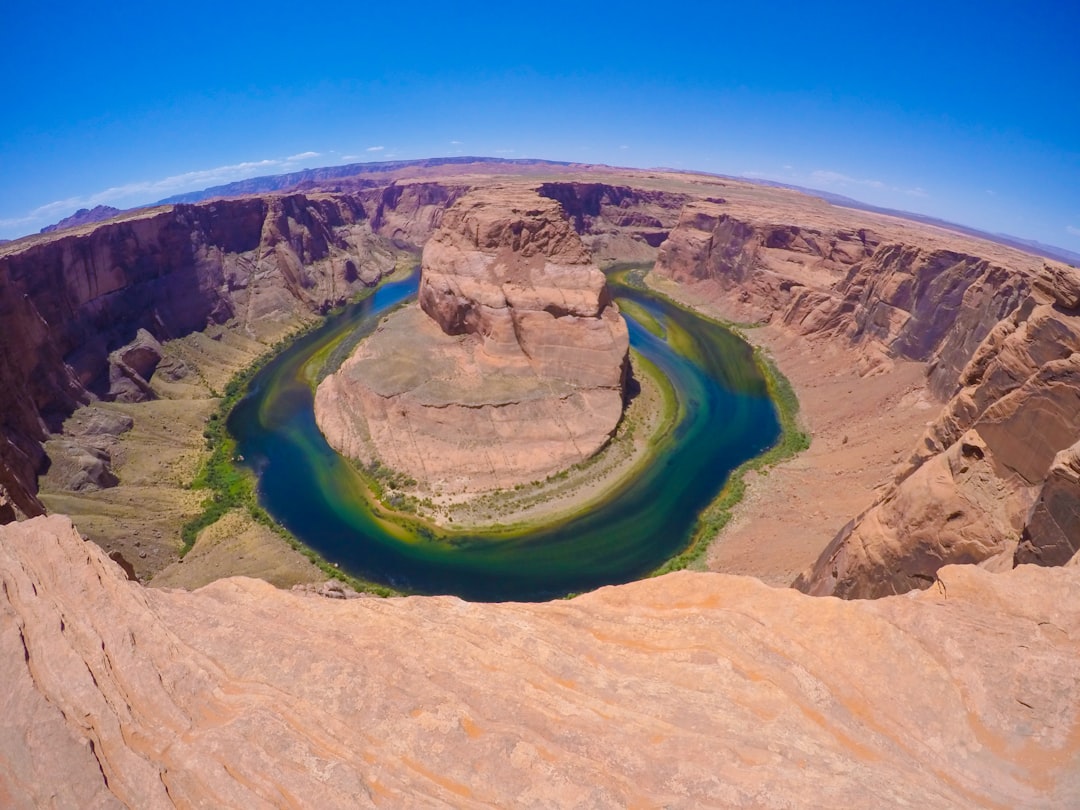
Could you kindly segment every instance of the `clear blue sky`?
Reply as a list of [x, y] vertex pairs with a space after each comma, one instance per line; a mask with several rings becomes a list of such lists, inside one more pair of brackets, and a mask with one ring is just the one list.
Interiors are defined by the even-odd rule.
[[1080, 1], [1016, 2], [694, 3], [314, 4], [190, 0], [182, 3], [5, 3], [0, 13], [0, 67], [6, 83], [0, 130], [0, 237], [22, 236], [81, 208], [102, 203], [122, 208], [249, 176], [346, 162], [459, 154], [548, 158], [641, 167], [666, 166], [783, 180], [1080, 251]]

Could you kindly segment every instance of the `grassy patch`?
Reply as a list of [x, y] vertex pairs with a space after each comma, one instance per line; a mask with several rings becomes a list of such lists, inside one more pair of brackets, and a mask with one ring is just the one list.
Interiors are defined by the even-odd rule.
[[[809, 448], [811, 437], [801, 429], [798, 421], [799, 403], [791, 384], [761, 347], [754, 347], [754, 360], [766, 382], [767, 389], [776, 408], [780, 429], [778, 440], [768, 451], [747, 461], [731, 472], [723, 489], [699, 516], [691, 541], [683, 551], [652, 572], [653, 576], [687, 568], [701, 561], [712, 541], [731, 519], [734, 507], [744, 498], [746, 488], [745, 477], [748, 471], [762, 471], [795, 456]], [[651, 267], [644, 265], [609, 267], [609, 273], [615, 270], [617, 281], [632, 287], [645, 290], [684, 311], [722, 326], [749, 343], [744, 329], [756, 328], [758, 324], [730, 322], [711, 317], [647, 285], [644, 280]]]

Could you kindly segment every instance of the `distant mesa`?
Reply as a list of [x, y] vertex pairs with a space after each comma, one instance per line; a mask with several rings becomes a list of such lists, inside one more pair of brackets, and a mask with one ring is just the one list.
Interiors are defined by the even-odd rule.
[[539, 480], [592, 456], [608, 442], [621, 419], [629, 373], [627, 326], [611, 297], [604, 278], [556, 202], [523, 188], [491, 188], [471, 192], [446, 210], [440, 226], [424, 248], [419, 303], [392, 314], [316, 392], [316, 419], [331, 445], [364, 464], [378, 461], [425, 484], [459, 492], [481, 492]]
[[91, 209], [84, 208], [80, 209], [73, 214], [52, 225], [47, 226], [41, 229], [40, 233], [48, 233], [72, 227], [76, 227], [106, 220], [122, 213], [121, 209], [103, 205], [98, 205]]

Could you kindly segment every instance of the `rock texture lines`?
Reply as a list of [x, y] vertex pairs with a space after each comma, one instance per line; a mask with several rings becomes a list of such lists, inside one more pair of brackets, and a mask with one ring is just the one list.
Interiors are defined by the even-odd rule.
[[285, 592], [250, 578], [222, 580], [194, 592], [147, 590], [132, 581], [60, 516], [0, 527], [0, 802], [6, 807], [136, 807], [409, 806], [498, 807], [765, 806], [1068, 807], [1080, 802], [1080, 710], [1076, 664], [1080, 651], [1080, 568], [1025, 567], [999, 576], [969, 566], [942, 569], [940, 585], [921, 593], [869, 602], [816, 599], [737, 576], [680, 573], [547, 604], [468, 604], [451, 597], [336, 600]]
[[390, 316], [336, 373], [321, 383], [316, 396], [316, 418], [332, 446], [367, 464], [376, 460], [431, 486], [454, 492], [484, 491], [542, 479], [592, 456], [610, 439], [621, 416], [629, 367], [627, 326], [610, 298], [604, 279], [557, 203], [527, 189], [497, 188], [468, 193], [444, 213], [441, 225], [424, 248], [419, 304]]

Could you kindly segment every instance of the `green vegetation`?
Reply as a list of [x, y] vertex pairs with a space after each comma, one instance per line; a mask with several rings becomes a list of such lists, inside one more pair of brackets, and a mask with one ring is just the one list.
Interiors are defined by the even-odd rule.
[[209, 490], [209, 496], [203, 501], [201, 511], [181, 528], [182, 546], [180, 552], [181, 558], [191, 551], [201, 531], [215, 523], [233, 509], [245, 510], [253, 521], [271, 530], [328, 576], [343, 582], [355, 590], [383, 596], [401, 595], [394, 589], [348, 575], [301, 543], [286, 529], [275, 521], [257, 502], [254, 474], [236, 465], [236, 443], [229, 434], [226, 425], [229, 415], [246, 393], [251, 382], [267, 363], [298, 340], [321, 325], [321, 319], [303, 326], [280, 340], [248, 366], [233, 376], [224, 389], [217, 409], [209, 418], [204, 433], [210, 455], [190, 485], [193, 490]]
[[732, 471], [723, 489], [699, 517], [689, 545], [686, 549], [652, 572], [651, 577], [686, 568], [700, 562], [712, 541], [731, 519], [734, 508], [744, 497], [746, 487], [745, 480], [746, 473], [752, 470], [766, 473], [770, 467], [795, 456], [809, 448], [811, 439], [809, 435], [801, 430], [798, 421], [798, 401], [790, 382], [758, 346], [754, 353], [755, 361], [765, 377], [770, 395], [775, 403], [780, 424], [780, 434], [776, 444], [763, 454], [747, 461]]
[[[746, 490], [745, 475], [752, 470], [766, 474], [768, 469], [809, 449], [811, 437], [801, 429], [798, 421], [799, 403], [791, 384], [761, 347], [757, 345], [754, 349], [754, 360], [765, 380], [769, 394], [775, 405], [780, 426], [780, 434], [775, 444], [763, 454], [747, 461], [731, 472], [723, 489], [699, 517], [689, 545], [680, 553], [652, 572], [653, 576], [687, 568], [700, 562], [712, 541], [731, 519], [734, 507], [742, 500]], [[643, 265], [632, 265], [608, 269], [617, 272], [617, 281], [632, 287], [645, 290], [684, 311], [722, 326], [749, 343], [744, 329], [756, 328], [757, 324], [727, 322], [704, 314], [647, 285], [644, 280], [651, 267]]]
[[711, 316], [675, 299], [645, 282], [645, 278], [651, 271], [653, 264], [629, 263], [618, 263], [606, 267], [604, 271], [610, 282], [646, 292], [650, 295], [663, 300], [670, 305], [693, 316], [707, 320], [728, 330], [745, 340], [745, 335], [742, 330], [760, 327], [760, 323], [729, 321]]

